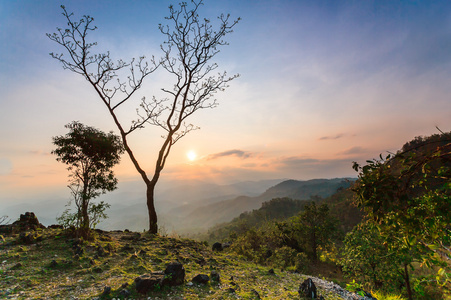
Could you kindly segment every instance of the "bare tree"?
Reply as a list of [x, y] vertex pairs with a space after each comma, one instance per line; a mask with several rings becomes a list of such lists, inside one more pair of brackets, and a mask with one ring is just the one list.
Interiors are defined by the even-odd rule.
[[4, 215], [0, 217], [0, 225], [4, 225], [8, 223], [10, 220], [8, 220], [8, 216], [6, 215]]
[[[176, 10], [172, 5], [169, 7], [170, 15], [166, 18], [168, 25], [159, 24], [159, 30], [165, 37], [165, 41], [160, 47], [163, 53], [161, 60], [157, 63], [153, 57], [149, 63], [145, 62], [145, 56], [127, 63], [121, 60], [114, 62], [110, 57], [110, 53], [92, 54], [92, 50], [97, 43], [88, 41], [88, 34], [97, 29], [93, 24], [94, 18], [85, 15], [79, 22], [72, 21], [73, 14], [69, 14], [63, 5], [63, 16], [67, 19], [68, 29], [57, 28], [58, 32], [46, 35], [65, 49], [67, 58], [61, 54], [50, 53], [51, 56], [61, 62], [64, 68], [83, 76], [97, 92], [119, 130], [124, 148], [146, 185], [146, 195], [149, 219], [149, 232], [158, 233], [157, 216], [154, 205], [154, 191], [173, 145], [188, 133], [199, 128], [187, 121], [197, 110], [218, 106], [214, 95], [219, 91], [223, 91], [231, 80], [235, 79], [238, 75], [228, 76], [227, 72], [212, 74], [219, 66], [211, 61], [219, 52], [219, 47], [228, 44], [223, 39], [240, 20], [230, 20], [230, 15], [220, 15], [218, 28], [214, 29], [209, 19], [199, 17], [198, 13], [199, 7], [204, 3], [191, 0], [191, 9], [186, 2], [182, 2]], [[155, 71], [159, 66], [173, 76], [175, 82], [171, 88], [161, 88], [167, 97], [159, 99], [154, 96], [149, 100], [142, 98], [138, 110], [138, 118], [125, 127], [124, 121], [119, 120], [117, 112], [126, 102], [130, 101], [147, 76]], [[163, 142], [158, 153], [153, 175], [149, 176], [141, 167], [126, 138], [137, 129], [143, 128], [148, 124], [164, 129]], [[119, 76], [124, 70], [130, 73], [125, 79]]]

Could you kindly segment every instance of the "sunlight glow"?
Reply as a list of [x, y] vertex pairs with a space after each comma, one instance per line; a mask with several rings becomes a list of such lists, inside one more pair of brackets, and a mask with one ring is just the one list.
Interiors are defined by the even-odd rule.
[[195, 152], [194, 151], [190, 151], [187, 153], [187, 157], [189, 161], [193, 161], [195, 160], [197, 156]]

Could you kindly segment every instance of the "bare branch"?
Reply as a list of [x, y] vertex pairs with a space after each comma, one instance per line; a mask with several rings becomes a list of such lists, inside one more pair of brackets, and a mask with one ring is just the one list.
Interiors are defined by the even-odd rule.
[[[81, 75], [92, 85], [113, 119], [120, 133], [125, 150], [148, 187], [147, 195], [150, 219], [155, 219], [150, 225], [152, 231], [156, 231], [156, 216], [153, 205], [153, 191], [166, 162], [173, 145], [190, 132], [200, 128], [187, 121], [197, 110], [217, 107], [217, 101], [214, 97], [216, 93], [225, 89], [230, 81], [238, 77], [238, 75], [228, 76], [226, 72], [213, 74], [219, 66], [211, 60], [220, 52], [219, 48], [228, 44], [223, 38], [230, 33], [239, 20], [231, 21], [229, 15], [220, 15], [217, 20], [216, 30], [209, 19], [199, 17], [198, 12], [203, 4], [202, 0], [192, 0], [190, 6], [184, 1], [177, 7], [169, 6], [170, 15], [166, 17], [167, 25], [159, 25], [159, 30], [166, 39], [160, 47], [163, 56], [157, 64], [153, 56], [148, 63], [143, 56], [125, 63], [122, 59], [114, 62], [109, 53], [92, 54], [98, 43], [89, 41], [90, 34], [98, 28], [93, 25], [94, 18], [85, 15], [79, 22], [72, 21], [73, 14], [69, 14], [63, 5], [63, 15], [67, 22], [67, 29], [57, 28], [57, 33], [47, 34], [50, 39], [64, 48], [66, 57], [62, 54], [49, 53], [50, 55], [61, 63], [64, 68]], [[153, 178], [149, 180], [146, 173], [140, 166], [127, 141], [127, 136], [138, 129], [143, 129], [147, 125], [156, 126], [164, 130], [163, 141], [157, 158]], [[131, 121], [129, 129], [125, 131], [123, 123], [119, 119], [116, 111], [133, 98], [147, 76], [160, 67], [174, 78], [173, 86], [160, 89], [168, 98], [157, 99], [154, 95], [149, 102], [143, 97], [137, 109], [137, 119]]]

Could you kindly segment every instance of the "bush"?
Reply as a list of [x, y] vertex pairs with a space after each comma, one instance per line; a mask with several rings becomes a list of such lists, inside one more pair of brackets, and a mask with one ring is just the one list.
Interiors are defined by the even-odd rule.
[[297, 255], [297, 251], [291, 248], [286, 246], [283, 246], [280, 248], [275, 249], [274, 253], [269, 259], [272, 265], [276, 267], [282, 268], [286, 268], [291, 266], [295, 266], [296, 262]]
[[301, 273], [306, 273], [309, 271], [310, 261], [306, 253], [300, 252], [302, 253], [297, 253], [295, 260], [295, 266], [297, 271]]

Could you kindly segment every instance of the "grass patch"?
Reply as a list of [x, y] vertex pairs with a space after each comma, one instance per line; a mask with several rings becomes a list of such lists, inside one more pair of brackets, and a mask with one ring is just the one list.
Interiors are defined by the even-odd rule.
[[[178, 239], [131, 232], [107, 232], [97, 233], [96, 239], [89, 242], [77, 240], [67, 236], [59, 229], [46, 229], [39, 232], [43, 239], [34, 244], [25, 245], [20, 242], [18, 234], [4, 238], [0, 244], [0, 299], [69, 299], [73, 298], [86, 299], [98, 298], [103, 299], [144, 298], [134, 290], [134, 281], [136, 277], [151, 272], [164, 270], [167, 264], [176, 260], [183, 264], [186, 272], [185, 285], [155, 291], [147, 297], [166, 299], [259, 299], [299, 299], [298, 289], [300, 284], [307, 276], [277, 269], [271, 275], [270, 268], [247, 261], [227, 252], [214, 252], [204, 243], [186, 239]], [[220, 274], [220, 282], [211, 281], [207, 284], [191, 284], [192, 278], [199, 274], [209, 275], [214, 270]], [[325, 299], [342, 299], [330, 296]], [[328, 293], [319, 290], [324, 296]], [[105, 289], [110, 291], [104, 294]]]

